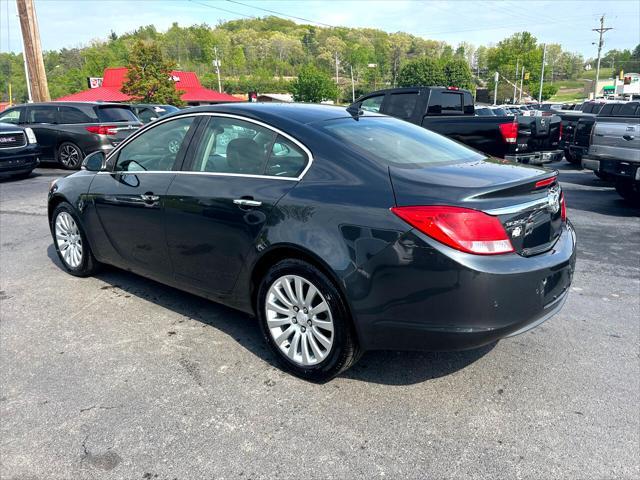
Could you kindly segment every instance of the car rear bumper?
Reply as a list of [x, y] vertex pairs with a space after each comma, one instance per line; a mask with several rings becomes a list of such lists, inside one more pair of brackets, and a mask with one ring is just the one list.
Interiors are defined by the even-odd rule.
[[474, 348], [526, 331], [545, 321], [560, 310], [567, 297], [575, 265], [576, 238], [572, 226], [568, 223], [552, 249], [544, 253], [530, 257], [523, 257], [517, 254], [494, 256], [471, 255], [451, 249], [418, 232], [410, 232], [348, 277], [345, 282], [360, 341], [364, 349], [421, 350], [460, 350]]
[[545, 151], [526, 153], [511, 155], [507, 155], [504, 159], [518, 163], [536, 165], [541, 165], [543, 164], [561, 160], [564, 154], [564, 150], [553, 150], [549, 151]]
[[600, 160], [589, 157], [582, 157], [581, 162], [582, 167], [586, 169], [591, 170], [595, 172], [600, 172]]
[[600, 171], [615, 179], [636, 182], [640, 182], [640, 163], [636, 162], [610, 159], [603, 159], [599, 161], [600, 165]]
[[37, 146], [30, 145], [18, 151], [9, 152], [0, 150], [0, 175], [9, 175], [23, 173], [33, 170], [39, 163], [39, 150]]

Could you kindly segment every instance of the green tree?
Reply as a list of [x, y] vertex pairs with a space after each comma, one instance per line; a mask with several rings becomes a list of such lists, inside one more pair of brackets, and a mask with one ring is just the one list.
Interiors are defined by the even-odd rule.
[[558, 91], [558, 86], [553, 84], [548, 84], [548, 83], [543, 85], [542, 92], [542, 101], [547, 100], [555, 95]]
[[136, 101], [143, 103], [159, 103], [175, 105], [183, 105], [180, 95], [184, 92], [176, 90], [174, 81], [171, 77], [171, 72], [175, 67], [174, 63], [165, 59], [156, 43], [146, 44], [139, 40], [135, 45], [130, 57], [127, 80], [122, 87], [123, 92], [134, 97]]
[[447, 60], [444, 65], [443, 71], [447, 85], [472, 90], [474, 86], [473, 76], [466, 59], [460, 58], [452, 58], [454, 59]]
[[447, 82], [441, 65], [438, 61], [427, 57], [410, 61], [405, 64], [401, 69], [398, 76], [398, 86], [434, 86], [443, 85]]
[[292, 82], [290, 90], [294, 97], [294, 101], [309, 102], [317, 103], [329, 99], [335, 99], [339, 94], [337, 86], [330, 77], [316, 68], [315, 66], [308, 64], [301, 68], [297, 80]]

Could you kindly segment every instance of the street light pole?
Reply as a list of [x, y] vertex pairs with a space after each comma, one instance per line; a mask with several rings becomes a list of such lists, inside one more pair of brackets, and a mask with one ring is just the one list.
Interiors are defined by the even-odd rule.
[[514, 104], [516, 103], [517, 89], [517, 79], [519, 68], [519, 59], [518, 57], [517, 61], [515, 74], [514, 79], [515, 80], [514, 84], [513, 103]]
[[543, 56], [541, 72], [540, 86], [538, 99], [538, 103], [542, 103], [542, 91], [543, 87], [544, 75], [546, 56], [546, 43], [544, 46], [543, 52]]
[[215, 60], [215, 64], [217, 76], [218, 84], [218, 90], [221, 94], [222, 90], [221, 86], [220, 67], [220, 63], [218, 57], [217, 50], [217, 46], [214, 47]]
[[494, 81], [495, 86], [494, 87], [494, 94], [493, 105], [497, 105], [497, 97], [498, 89], [499, 73], [497, 72], [495, 72]]

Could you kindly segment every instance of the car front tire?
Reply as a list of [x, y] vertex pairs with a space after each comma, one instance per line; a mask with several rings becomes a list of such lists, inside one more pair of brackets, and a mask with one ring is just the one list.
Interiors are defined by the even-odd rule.
[[80, 148], [75, 144], [71, 142], [64, 142], [59, 145], [56, 156], [57, 161], [61, 164], [64, 169], [71, 170], [78, 170], [81, 166], [84, 158], [84, 154]]
[[50, 228], [53, 236], [53, 240], [56, 251], [63, 265], [67, 272], [75, 276], [84, 277], [92, 275], [98, 269], [99, 265], [95, 258], [87, 241], [86, 235], [70, 203], [62, 202], [55, 209], [52, 215]]
[[615, 188], [617, 192], [623, 199], [629, 203], [634, 206], [640, 206], [640, 192], [634, 185], [632, 181], [621, 180], [617, 180], [615, 184]]
[[261, 281], [258, 289], [256, 307], [258, 317], [265, 340], [277, 357], [283, 368], [304, 379], [316, 382], [324, 382], [333, 378], [353, 365], [358, 360], [360, 354], [350, 316], [340, 293], [332, 281], [316, 267], [306, 262], [295, 259], [287, 259], [279, 262], [271, 267]]

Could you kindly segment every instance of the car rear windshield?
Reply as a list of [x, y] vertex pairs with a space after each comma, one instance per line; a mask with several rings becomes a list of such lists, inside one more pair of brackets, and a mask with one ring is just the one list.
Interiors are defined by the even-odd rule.
[[117, 106], [102, 106], [97, 108], [98, 121], [102, 123], [115, 122], [138, 122], [137, 118], [129, 108]]
[[421, 167], [432, 164], [451, 162], [477, 161], [486, 158], [484, 155], [438, 134], [407, 122], [391, 118], [379, 117], [361, 117], [357, 119], [349, 117], [332, 120], [318, 124], [321, 130], [350, 147], [357, 152], [375, 160], [384, 165], [390, 165], [404, 167]]

